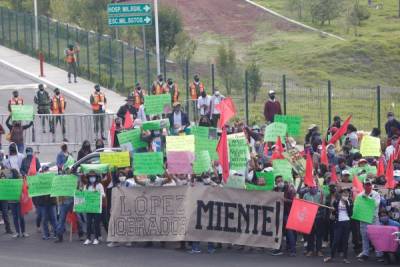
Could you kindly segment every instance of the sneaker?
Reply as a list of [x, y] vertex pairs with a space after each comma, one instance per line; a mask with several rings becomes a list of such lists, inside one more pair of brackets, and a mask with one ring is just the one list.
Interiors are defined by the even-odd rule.
[[83, 245], [87, 245], [91, 244], [91, 240], [90, 239], [86, 239], [86, 240], [83, 244]]
[[79, 82], [75, 79], [74, 82], [75, 83]]
[[291, 257], [296, 257], [296, 253], [292, 252], [288, 255]]
[[324, 261], [325, 263], [332, 262], [332, 258], [330, 257], [326, 257], [328, 258], [324, 258]]
[[132, 247], [133, 246], [132, 242], [126, 242], [125, 245], [125, 247]]
[[4, 220], [0, 220], [0, 225], [4, 225]]
[[44, 236], [43, 235], [42, 240], [49, 240], [49, 237], [48, 236]]
[[95, 245], [97, 245], [101, 242], [97, 239], [94, 239], [92, 244]]
[[310, 252], [307, 252], [305, 256], [308, 257], [309, 257], [313, 256], [313, 252], [312, 251], [308, 251]]
[[210, 254], [214, 254], [216, 251], [213, 247], [212, 249], [208, 249], [208, 253]]
[[192, 249], [188, 252], [191, 254], [197, 254], [201, 253], [201, 250], [199, 249]]
[[377, 262], [385, 262], [384, 258], [382, 257], [376, 257]]
[[111, 242], [107, 244], [107, 247], [111, 247], [110, 248], [114, 247], [118, 247], [121, 245], [117, 242]]
[[361, 257], [358, 257], [358, 261], [363, 262], [368, 260], [368, 256], [364, 255], [361, 255]]
[[22, 237], [26, 238], [29, 237], [29, 234], [26, 233], [22, 233]]
[[18, 233], [17, 233], [13, 235], [12, 234], [12, 238], [19, 238], [22, 236]]
[[273, 250], [271, 253], [272, 256], [278, 256], [283, 255], [283, 252], [280, 250]]
[[350, 264], [350, 261], [347, 259], [343, 259], [343, 263], [348, 264]]
[[324, 254], [320, 251], [318, 251], [317, 254], [318, 257], [324, 257]]
[[12, 236], [13, 232], [11, 229], [7, 229], [5, 233], [7, 234], [11, 234]]

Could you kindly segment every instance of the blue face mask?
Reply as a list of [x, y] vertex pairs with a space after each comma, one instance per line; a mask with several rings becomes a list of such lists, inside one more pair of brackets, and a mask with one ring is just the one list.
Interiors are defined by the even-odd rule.
[[89, 180], [90, 183], [93, 184], [96, 182], [96, 177], [90, 177]]

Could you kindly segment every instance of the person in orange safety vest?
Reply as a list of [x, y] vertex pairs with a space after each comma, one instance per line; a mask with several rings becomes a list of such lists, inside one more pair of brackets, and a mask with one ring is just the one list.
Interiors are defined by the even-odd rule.
[[162, 73], [157, 76], [157, 80], [153, 82], [152, 89], [151, 91], [153, 95], [157, 95], [164, 94], [166, 90], [166, 88], [165, 90], [166, 85], [164, 81]]
[[138, 111], [140, 107], [140, 106], [144, 104], [144, 97], [146, 94], [145, 90], [143, 89], [142, 88], [140, 83], [136, 83], [135, 88], [132, 94], [132, 95], [134, 98], [134, 106]]
[[[97, 136], [104, 140], [105, 140], [104, 133], [104, 125], [106, 105], [107, 101], [104, 93], [100, 91], [100, 85], [96, 84], [94, 88], [95, 88], [95, 92], [91, 95], [90, 100], [91, 105], [94, 116], [94, 131]], [[100, 130], [100, 136], [99, 134], [98, 136], [99, 132]]]
[[60, 123], [62, 130], [63, 139], [64, 143], [69, 141], [65, 138], [66, 131], [65, 122], [65, 118], [63, 115], [65, 112], [66, 106], [66, 102], [65, 97], [61, 94], [59, 89], [55, 87], [54, 91], [54, 95], [51, 100], [51, 107], [50, 107], [52, 115], [50, 126], [50, 130], [53, 135], [53, 142], [55, 142], [55, 135], [57, 124]]
[[18, 96], [20, 95], [19, 94], [17, 90], [16, 90], [12, 92], [13, 97], [8, 101], [8, 109], [10, 113], [11, 111], [11, 106], [14, 105], [23, 105], [24, 103], [23, 98]]
[[79, 54], [80, 50], [79, 46], [77, 44], [74, 48], [74, 45], [70, 44], [66, 50], [64, 51], [65, 55], [65, 60], [68, 65], [68, 82], [71, 83], [71, 74], [75, 75], [74, 76], [74, 82], [77, 83], [77, 60], [76, 55]]
[[175, 83], [174, 82], [172, 78], [168, 78], [167, 81], [166, 89], [166, 93], [170, 93], [171, 95], [171, 102], [172, 104], [179, 101], [179, 90], [177, 84]]

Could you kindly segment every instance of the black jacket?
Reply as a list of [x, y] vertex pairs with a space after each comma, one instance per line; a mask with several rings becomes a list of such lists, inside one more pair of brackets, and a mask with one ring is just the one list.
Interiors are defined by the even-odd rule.
[[[182, 127], [186, 127], [190, 125], [190, 124], [187, 114], [183, 112], [181, 112], [181, 123]], [[173, 112], [169, 114], [168, 113], [168, 118], [170, 122], [170, 127], [173, 128], [174, 126], [174, 112]]]
[[[332, 211], [332, 215], [336, 216], [335, 217], [335, 222], [339, 221], [338, 220], [339, 213], [339, 209], [338, 208], [340, 199], [338, 199], [334, 201], [333, 204], [334, 211]], [[350, 219], [353, 213], [353, 201], [349, 198], [347, 202], [345, 202], [345, 204], [348, 216], [349, 216]]]
[[394, 135], [398, 133], [400, 130], [400, 122], [395, 119], [391, 120], [393, 121], [387, 121], [385, 125], [385, 130], [388, 137], [390, 138]]
[[130, 106], [126, 104], [122, 106], [121, 106], [118, 111], [117, 114], [118, 117], [122, 119], [122, 125], [124, 125], [125, 119], [125, 115], [128, 110], [133, 116], [133, 118], [134, 120], [137, 116], [137, 110], [134, 106]]

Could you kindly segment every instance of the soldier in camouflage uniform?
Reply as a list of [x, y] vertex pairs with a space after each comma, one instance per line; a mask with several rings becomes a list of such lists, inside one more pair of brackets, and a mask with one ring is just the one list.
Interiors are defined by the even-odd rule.
[[[40, 114], [50, 114], [50, 106], [51, 102], [50, 97], [48, 93], [44, 88], [43, 84], [39, 84], [38, 89], [39, 89], [36, 94], [34, 98], [34, 103], [38, 105], [38, 109], [37, 113]], [[42, 129], [43, 133], [46, 133], [45, 127], [46, 121], [49, 121], [49, 116], [47, 115], [43, 115], [45, 116], [39, 116], [41, 117]]]

